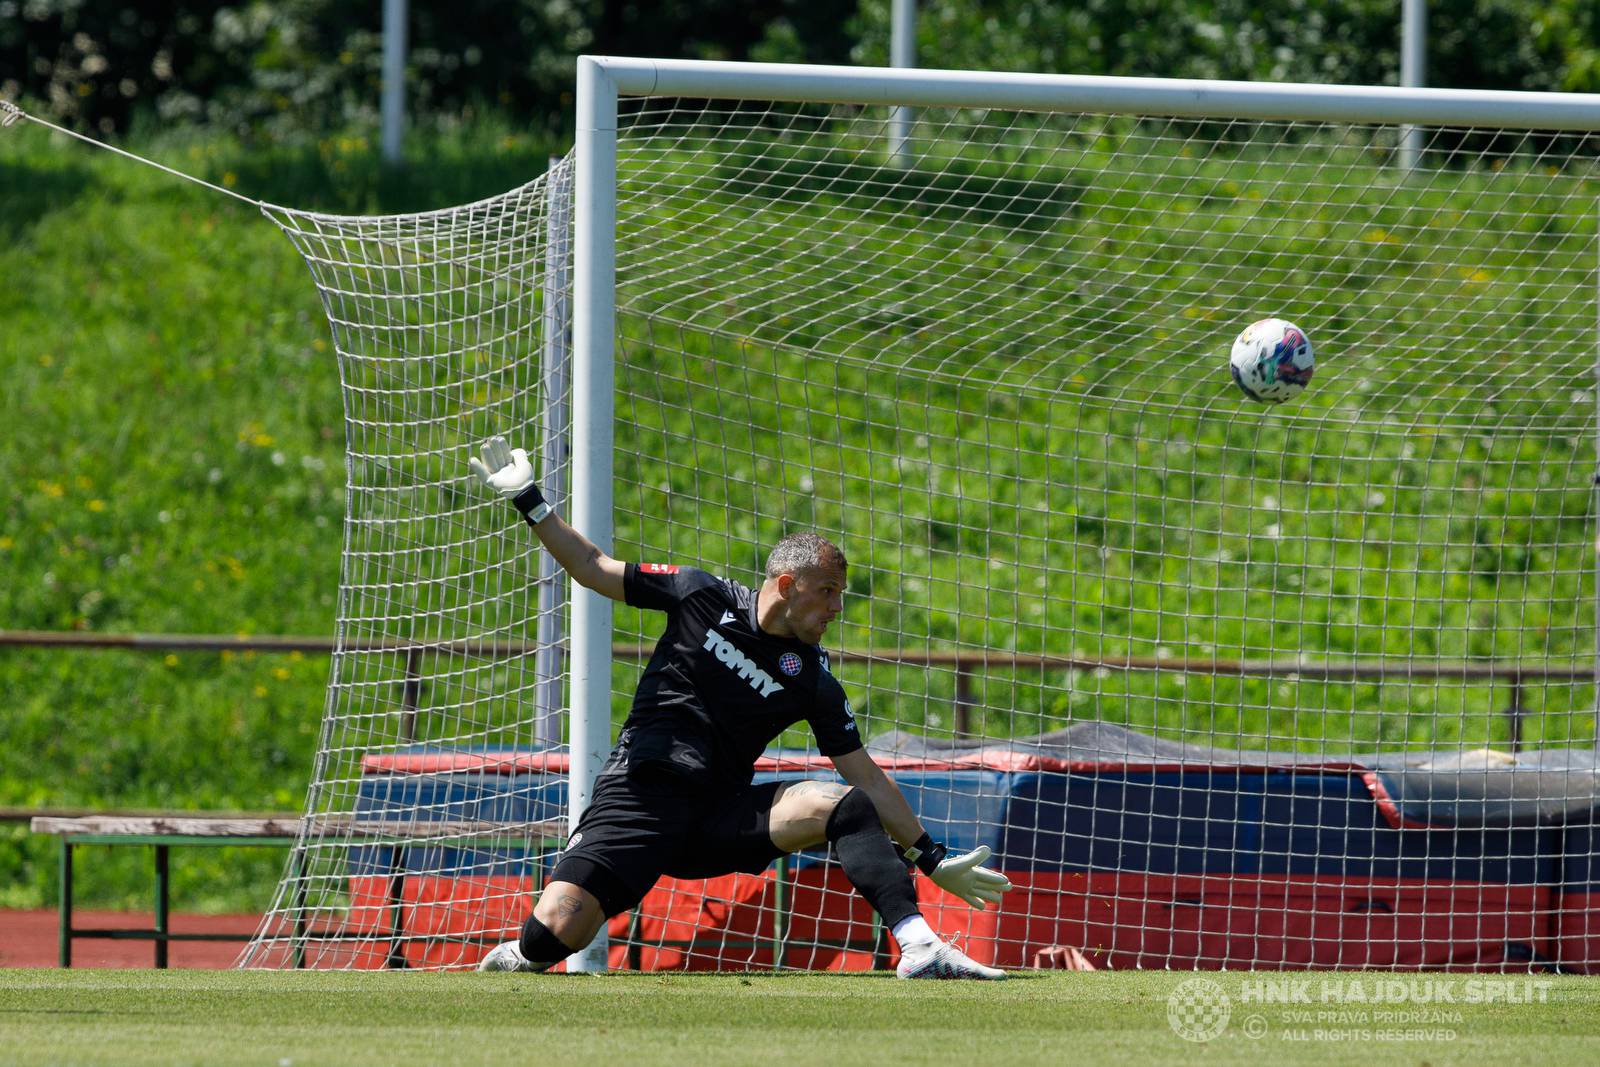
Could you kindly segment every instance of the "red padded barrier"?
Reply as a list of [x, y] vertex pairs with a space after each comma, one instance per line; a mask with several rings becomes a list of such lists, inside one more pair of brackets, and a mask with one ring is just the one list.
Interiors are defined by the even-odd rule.
[[[401, 950], [408, 967], [460, 967], [473, 965], [501, 938], [491, 937], [488, 943], [450, 939], [481, 936], [482, 931], [503, 931], [503, 939], [517, 936], [531, 908], [534, 879], [523, 877], [492, 877], [462, 878], [410, 875], [404, 879], [401, 896], [401, 925], [407, 935], [441, 938], [433, 941], [406, 941]], [[349, 931], [373, 933], [375, 941], [357, 947], [354, 966], [358, 969], [386, 968], [390, 949], [386, 938], [393, 934], [393, 908], [390, 900], [391, 882], [386, 876], [351, 877]]]
[[[611, 921], [611, 966], [656, 970], [766, 969], [772, 967], [776, 889], [774, 871], [759, 876], [733, 875], [697, 882], [663, 878], [640, 905], [635, 938], [644, 945], [631, 954], [626, 946], [614, 943], [628, 936], [630, 918], [621, 915]], [[874, 914], [834, 866], [807, 867], [793, 873], [786, 882], [787, 928], [782, 961], [785, 967], [813, 970], [871, 970], [877, 926]]]
[[1554, 952], [1552, 895], [1548, 887], [1411, 880], [1352, 880], [1338, 883], [1314, 879], [1007, 872], [1016, 888], [1006, 895], [1003, 911], [978, 913], [940, 894], [924, 903], [931, 923], [945, 934], [963, 933], [967, 953], [994, 966], [1023, 967], [1039, 952], [1055, 945], [1077, 945], [1095, 966], [1114, 968], [1251, 968], [1262, 969], [1381, 968], [1483, 971], [1528, 970], [1533, 957], [1551, 958]]
[[1564, 972], [1584, 974], [1600, 974], [1600, 893], [1566, 892], [1557, 895], [1558, 911], [1557, 925], [1559, 940], [1554, 954]]
[[[930, 924], [981, 962], [1011, 968], [1025, 967], [1038, 953], [1057, 945], [1076, 945], [1096, 967], [1120, 969], [1253, 967], [1258, 969], [1383, 968], [1481, 971], [1526, 970], [1535, 957], [1588, 973], [1600, 973], [1600, 894], [1563, 894], [1558, 901], [1547, 887], [1401, 880], [1332, 882], [1313, 879], [1009, 872], [1015, 887], [1000, 910], [977, 911], [945, 894], [925, 878], [917, 878], [918, 896]], [[773, 966], [774, 873], [734, 875], [702, 882], [661, 881], [639, 906], [633, 951], [626, 943], [631, 917], [621, 915], [611, 922], [611, 967], [651, 970], [765, 969]], [[526, 878], [458, 879], [412, 876], [403, 885], [405, 931], [442, 940], [407, 943], [402, 950], [409, 966], [469, 966], [487, 946], [449, 940], [489, 928], [514, 937], [529, 909], [533, 884]], [[803, 867], [787, 883], [788, 919], [784, 966], [818, 970], [871, 969], [876, 920], [835, 865]], [[373, 932], [376, 941], [356, 952], [357, 967], [384, 968], [392, 919], [388, 878], [351, 879], [351, 926]]]
[[[1002, 749], [980, 749], [949, 758], [871, 756], [877, 765], [887, 771], [987, 770], [991, 771], [1073, 773], [1176, 771], [1196, 773], [1208, 771], [1239, 772], [1286, 770], [1311, 773], [1337, 771], [1361, 773], [1367, 770], [1363, 765], [1342, 761], [1282, 765], [1250, 764], [1214, 764], [1117, 760], [1101, 761], [1070, 760]], [[431, 774], [465, 772], [512, 774], [534, 773], [567, 774], [570, 758], [563, 752], [509, 751], [468, 751], [464, 750], [367, 754], [362, 760], [363, 774]], [[800, 754], [762, 755], [753, 766], [757, 773], [818, 770], [832, 773], [833, 765], [825, 756]]]

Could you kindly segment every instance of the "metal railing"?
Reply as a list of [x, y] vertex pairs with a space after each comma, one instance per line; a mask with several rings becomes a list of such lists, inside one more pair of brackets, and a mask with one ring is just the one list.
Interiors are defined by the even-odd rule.
[[[1595, 683], [1598, 668], [1592, 663], [1545, 663], [1516, 660], [1415, 660], [1377, 657], [1345, 660], [1313, 660], [1300, 657], [1227, 660], [1223, 659], [1137, 656], [1092, 657], [1026, 654], [988, 650], [845, 649], [829, 652], [838, 664], [952, 669], [954, 676], [953, 724], [957, 736], [970, 736], [972, 711], [977, 707], [974, 686], [977, 675], [996, 670], [1043, 673], [1067, 670], [1131, 672], [1174, 672], [1305, 681], [1420, 680], [1471, 682], [1508, 686], [1509, 698], [1505, 710], [1511, 751], [1517, 751], [1522, 741], [1526, 686], [1542, 682]], [[505, 659], [534, 653], [534, 642], [499, 640], [412, 641], [395, 638], [347, 638], [342, 642], [319, 636], [110, 633], [78, 631], [0, 630], [0, 646], [158, 651], [218, 651], [278, 653], [391, 652], [405, 658], [405, 676], [401, 683], [401, 708], [413, 717], [420, 706], [423, 656], [429, 653]], [[616, 658], [639, 662], [651, 657], [653, 645], [614, 642], [611, 652]]]

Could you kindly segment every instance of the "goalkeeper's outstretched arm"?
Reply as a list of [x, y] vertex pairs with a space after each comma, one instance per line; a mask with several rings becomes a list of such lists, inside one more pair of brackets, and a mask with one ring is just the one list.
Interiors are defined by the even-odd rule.
[[468, 463], [486, 484], [508, 499], [521, 513], [547, 550], [573, 579], [583, 586], [617, 601], [623, 601], [625, 564], [607, 555], [588, 539], [552, 511], [534, 480], [532, 466], [524, 449], [511, 449], [505, 439], [497, 436], [482, 445], [482, 459], [471, 458]]

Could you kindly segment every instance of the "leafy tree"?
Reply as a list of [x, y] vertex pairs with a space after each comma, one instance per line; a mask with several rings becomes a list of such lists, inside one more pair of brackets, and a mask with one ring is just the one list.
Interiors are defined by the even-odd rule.
[[[83, 128], [113, 133], [141, 113], [283, 135], [375, 123], [380, 86], [381, 5], [351, 0], [137, 0], [100, 5], [85, 0], [0, 0], [0, 92]], [[449, 5], [413, 3], [408, 79], [412, 114], [423, 121], [486, 106], [545, 130], [560, 130], [570, 117], [573, 57], [584, 52], [746, 60], [881, 64], [887, 62], [891, 0], [457, 0]], [[1398, 81], [1400, 10], [1392, 0], [921, 0], [918, 23], [919, 57], [923, 66], [1130, 75], [1388, 84]], [[1600, 6], [1593, 0], [1435, 0], [1429, 5], [1428, 82], [1437, 86], [1550, 90], [1600, 90]]]
[[[381, 84], [381, 4], [335, 0], [260, 0], [242, 5], [190, 0], [141, 0], [116, 6], [75, 0], [0, 0], [0, 93], [12, 100], [25, 93], [30, 105], [58, 120], [106, 133], [125, 128], [134, 113], [149, 110], [165, 121], [193, 120], [286, 134], [375, 121]], [[545, 126], [559, 125], [570, 115], [574, 57], [583, 52], [800, 62], [846, 62], [852, 41], [846, 35], [855, 0], [631, 0], [457, 0], [449, 5], [412, 4], [408, 85], [412, 114], [424, 118], [484, 105]]]
[[[1136, 76], [1160, 76], [1369, 84], [1398, 84], [1401, 6], [1393, 0], [1092, 0], [1068, 5], [1048, 0], [922, 0], [918, 21], [918, 59], [922, 66]], [[1579, 89], [1596, 85], [1600, 72], [1596, 33], [1600, 16], [1592, 0], [1436, 0], [1428, 5], [1428, 82], [1439, 87], [1516, 89]], [[891, 0], [863, 0], [854, 25], [859, 41], [853, 55], [858, 63], [887, 63]]]

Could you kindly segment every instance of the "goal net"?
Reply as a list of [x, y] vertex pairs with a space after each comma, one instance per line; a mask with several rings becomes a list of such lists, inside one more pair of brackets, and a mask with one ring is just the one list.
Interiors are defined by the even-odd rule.
[[[963, 849], [987, 844], [1016, 887], [999, 907], [979, 914], [918, 878], [929, 921], [979, 959], [1010, 967], [1085, 959], [1100, 967], [1600, 968], [1600, 874], [1594, 847], [1597, 146], [1571, 110], [1514, 129], [1493, 105], [1484, 120], [1423, 123], [1373, 89], [1330, 118], [1261, 118], [1262, 108], [1178, 116], [1106, 103], [1098, 79], [1039, 79], [1093, 88], [1052, 107], [921, 106], [903, 159], [887, 141], [892, 88], [858, 103], [729, 101], [704, 91], [621, 97], [615, 140], [614, 361], [599, 384], [615, 415], [603, 429], [614, 556], [696, 567], [754, 586], [778, 537], [815, 529], [850, 557], [847, 609], [827, 645], [871, 752], [894, 777], [934, 836]], [[566, 747], [577, 677], [568, 586], [511, 509], [475, 482], [466, 460], [493, 433], [527, 448], [557, 509], [592, 487], [573, 480], [573, 329], [573, 160], [522, 188], [476, 205], [421, 215], [351, 219], [269, 208], [310, 265], [334, 331], [347, 413], [349, 491], [336, 652], [304, 832], [247, 965], [466, 967], [519, 929], [582, 801], [584, 753]], [[823, 849], [754, 875], [661, 883], [636, 911], [609, 924], [609, 965], [645, 968], [861, 968], [891, 964], [894, 950]], [[1304, 328], [1316, 349], [1315, 377], [1302, 397], [1278, 407], [1251, 402], [1229, 380], [1228, 348], [1245, 324], [1272, 314]], [[610, 688], [588, 748], [607, 748], [663, 620], [617, 605], [605, 638]], [[804, 728], [784, 735], [757, 768], [757, 780], [832, 777]], [[1419, 127], [1416, 159], [1401, 155], [1402, 120]]]

